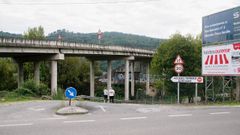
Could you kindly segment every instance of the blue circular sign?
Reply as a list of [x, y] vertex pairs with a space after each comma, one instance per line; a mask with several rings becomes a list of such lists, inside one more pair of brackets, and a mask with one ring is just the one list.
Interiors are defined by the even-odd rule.
[[70, 99], [75, 98], [77, 94], [77, 90], [73, 87], [70, 87], [66, 89], [65, 92], [65, 96]]

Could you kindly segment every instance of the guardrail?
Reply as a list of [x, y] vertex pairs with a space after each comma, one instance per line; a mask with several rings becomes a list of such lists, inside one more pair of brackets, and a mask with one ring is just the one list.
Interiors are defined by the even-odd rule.
[[103, 45], [89, 44], [75, 43], [56, 41], [38, 40], [34, 40], [18, 39], [13, 39], [15, 38], [9, 39], [5, 38], [1, 38], [0, 41], [0, 47], [1, 45], [8, 46], [16, 46], [23, 47], [21, 46], [31, 47], [35, 47], [60, 48], [66, 48], [79, 49], [98, 50], [105, 50], [112, 51], [127, 52], [144, 53], [149, 54], [153, 54], [156, 52], [151, 50], [145, 49], [135, 48], [129, 47], [125, 47], [116, 45], [107, 45], [109, 46]]

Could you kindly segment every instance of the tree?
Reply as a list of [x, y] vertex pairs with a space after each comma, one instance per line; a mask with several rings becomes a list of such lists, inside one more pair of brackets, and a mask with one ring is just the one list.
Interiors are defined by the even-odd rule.
[[[68, 87], [75, 87], [78, 91], [78, 93], [88, 95], [90, 91], [89, 90], [89, 73], [90, 71], [89, 66], [90, 64], [88, 60], [84, 58], [72, 57], [65, 57], [67, 58], [63, 61], [60, 61], [59, 63], [58, 70], [58, 74], [59, 78], [58, 83], [63, 89], [66, 89]], [[99, 68], [99, 67], [97, 63], [95, 65], [95, 75], [100, 73]]]
[[[24, 38], [30, 40], [44, 40], [45, 38], [44, 32], [44, 28], [41, 26], [37, 26], [39, 27], [28, 28], [28, 31], [24, 33]], [[34, 65], [33, 63], [25, 63], [24, 66], [24, 78], [28, 80], [31, 79], [33, 79]], [[41, 74], [40, 75], [40, 79], [45, 82], [49, 82], [50, 78], [49, 80], [49, 73], [50, 72], [46, 71], [48, 65], [46, 64], [48, 63], [42, 62], [40, 66], [40, 70]]]
[[24, 33], [24, 38], [32, 40], [41, 40], [45, 39], [44, 32], [44, 28], [41, 26], [37, 26], [39, 27], [29, 28], [27, 32]]
[[[157, 49], [157, 53], [154, 56], [151, 65], [152, 69], [152, 73], [156, 74], [165, 78], [164, 81], [165, 87], [167, 94], [176, 94], [176, 85], [170, 81], [170, 77], [178, 75], [173, 70], [174, 65], [173, 63], [177, 55], [180, 55], [183, 59], [185, 63], [184, 66], [184, 72], [180, 74], [183, 76], [197, 76], [201, 75], [201, 40], [198, 38], [193, 38], [193, 37], [189, 35], [185, 37], [179, 34], [174, 34], [170, 39], [161, 44], [161, 46]], [[194, 85], [190, 84], [181, 84], [181, 95], [188, 96], [192, 96], [194, 93]], [[161, 83], [155, 83], [158, 84], [162, 84], [163, 82]], [[162, 86], [158, 86], [156, 87], [160, 87]]]
[[16, 88], [17, 84], [16, 76], [13, 75], [16, 74], [17, 70], [15, 65], [14, 64], [11, 59], [7, 58], [1, 58], [0, 61], [0, 77], [1, 75], [0, 80], [0, 90], [11, 90]]

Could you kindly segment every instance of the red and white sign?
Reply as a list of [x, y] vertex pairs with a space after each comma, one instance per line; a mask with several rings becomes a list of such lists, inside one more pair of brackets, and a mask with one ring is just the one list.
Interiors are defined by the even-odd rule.
[[212, 46], [207, 46], [202, 48], [202, 75], [208, 75], [215, 76], [220, 75], [239, 76], [240, 74], [240, 43], [235, 43], [237, 44], [220, 45]]
[[175, 58], [174, 64], [184, 64], [184, 62], [180, 56], [181, 55], [177, 55], [176, 60]]
[[171, 79], [172, 82], [187, 83], [203, 83], [203, 77], [197, 76], [173, 76]]
[[182, 64], [176, 64], [174, 67], [175, 72], [179, 74], [183, 72], [184, 68]]

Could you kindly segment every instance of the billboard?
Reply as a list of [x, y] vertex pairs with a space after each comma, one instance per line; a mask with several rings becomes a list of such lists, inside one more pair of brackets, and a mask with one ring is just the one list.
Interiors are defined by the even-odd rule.
[[209, 76], [240, 76], [240, 43], [234, 43], [232, 44], [223, 45], [211, 46], [207, 46], [202, 48], [202, 75]]
[[235, 8], [234, 8], [217, 13], [203, 17], [202, 20], [202, 41], [203, 45], [207, 44], [212, 43], [222, 42], [232, 40], [240, 40], [240, 6]]

